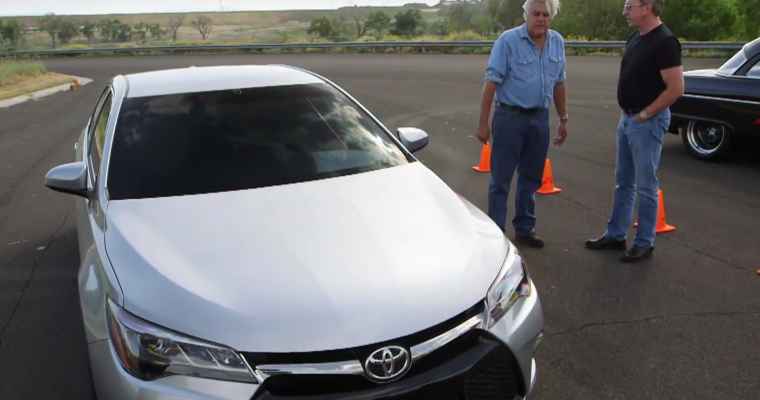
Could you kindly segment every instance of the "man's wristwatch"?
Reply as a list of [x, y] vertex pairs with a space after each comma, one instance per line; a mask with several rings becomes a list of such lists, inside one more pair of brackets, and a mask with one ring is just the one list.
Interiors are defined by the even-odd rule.
[[569, 120], [569, 116], [566, 114], [563, 116], [562, 116], [559, 118], [560, 122], [565, 122]]
[[643, 120], [647, 120], [649, 117], [647, 113], [643, 110], [638, 114], [638, 117]]

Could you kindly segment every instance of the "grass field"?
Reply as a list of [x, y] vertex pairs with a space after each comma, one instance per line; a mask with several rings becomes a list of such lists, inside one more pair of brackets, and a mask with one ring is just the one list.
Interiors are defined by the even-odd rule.
[[[92, 15], [61, 15], [60, 18], [74, 20], [83, 26], [89, 23], [97, 24], [107, 20], [115, 20], [133, 27], [143, 24], [147, 26], [157, 24], [165, 29], [170, 27], [172, 20], [181, 18], [182, 24], [177, 33], [177, 42], [173, 41], [169, 32], [160, 37], [155, 39], [150, 33], [144, 39], [136, 34], [130, 42], [119, 42], [112, 40], [103, 40], [98, 33], [90, 41], [82, 34], [71, 39], [69, 43], [56, 43], [56, 48], [76, 46], [99, 47], [111, 47], [129, 43], [149, 45], [190, 44], [202, 41], [206, 44], [235, 43], [249, 42], [270, 43], [288, 42], [292, 38], [298, 37], [302, 41], [308, 37], [307, 30], [312, 20], [321, 16], [344, 19], [348, 25], [353, 26], [355, 19], [364, 20], [374, 11], [382, 11], [391, 16], [410, 8], [407, 7], [348, 7], [329, 10], [303, 10], [247, 12], [200, 12], [178, 13]], [[16, 49], [31, 50], [39, 50], [53, 48], [53, 43], [48, 33], [37, 31], [27, 31], [23, 36], [20, 44]], [[192, 25], [192, 21], [201, 15], [210, 17], [212, 29], [204, 41], [198, 29]], [[39, 16], [19, 16], [14, 18], [26, 27], [39, 27], [45, 17]], [[440, 20], [438, 9], [426, 9], [422, 12], [428, 21]]]
[[4, 61], [0, 60], [0, 100], [2, 100], [67, 83], [71, 80], [71, 77], [47, 71], [45, 67], [41, 62], [29, 61]]
[[[268, 43], [280, 42], [289, 37], [305, 37], [310, 23], [299, 23], [273, 27], [262, 27], [246, 25], [220, 25], [214, 24], [213, 30], [204, 41], [197, 29], [189, 26], [183, 26], [178, 29], [177, 36], [177, 42], [172, 41], [170, 36], [157, 39], [149, 37], [145, 41], [137, 40], [126, 42], [104, 41], [97, 38], [91, 41], [81, 37], [76, 38], [65, 44], [58, 43], [56, 48], [98, 47], [111, 47], [145, 45], [156, 45], [215, 44], [255, 42]], [[24, 38], [26, 45], [22, 47], [29, 50], [53, 48], [48, 34], [41, 32], [27, 33]]]
[[[200, 12], [178, 13], [89, 15], [60, 15], [64, 19], [75, 20], [83, 26], [89, 23], [97, 24], [116, 20], [127, 26], [131, 33], [118, 41], [103, 35], [103, 29], [99, 29], [93, 37], [88, 39], [81, 33], [65, 43], [58, 41], [54, 44], [47, 32], [27, 31], [15, 46], [0, 43], [0, 50], [19, 50], [36, 51], [54, 48], [61, 50], [73, 50], [95, 48], [131, 48], [136, 47], [214, 45], [224, 44], [233, 45], [343, 41], [372, 41], [377, 40], [371, 32], [359, 38], [353, 27], [355, 23], [354, 19], [365, 20], [372, 11], [382, 11], [391, 16], [413, 7], [346, 7], [332, 10], [302, 10], [246, 12]], [[491, 48], [359, 48], [349, 49], [344, 48], [330, 50], [318, 49], [266, 50], [262, 53], [298, 52], [384, 52], [388, 53], [409, 52], [475, 53], [480, 54], [488, 53]], [[381, 41], [431, 41], [494, 40], [497, 35], [483, 36], [470, 31], [452, 33], [446, 36], [428, 34], [412, 37], [401, 37], [385, 34]], [[311, 20], [321, 16], [343, 19], [340, 37], [330, 38], [317, 37], [307, 33]], [[568, 55], [599, 55], [616, 56], [620, 54], [620, 49], [567, 49]], [[211, 18], [211, 32], [204, 38], [191, 21], [202, 15]], [[445, 9], [428, 8], [422, 10], [424, 19], [430, 24], [441, 21]], [[731, 56], [732, 51], [685, 51], [684, 56], [711, 57]], [[16, 17], [25, 27], [39, 27], [44, 17], [22, 17]], [[177, 17], [181, 17], [182, 23], [177, 32], [176, 42], [168, 29]], [[150, 24], [159, 24], [165, 31], [157, 36], [145, 31]], [[146, 53], [131, 52], [116, 52], [102, 55], [146, 55]], [[566, 36], [566, 40], [576, 40], [585, 41], [594, 39]], [[148, 54], [163, 54], [151, 50]], [[135, 33], [142, 29], [141, 34]]]
[[[381, 10], [391, 15], [407, 9], [406, 7], [350, 7], [327, 10], [301, 10], [234, 12], [199, 12], [177, 13], [131, 14], [85, 15], [66, 15], [65, 17], [75, 19], [84, 23], [89, 22], [96, 23], [106, 19], [117, 19], [125, 23], [132, 25], [140, 23], [167, 25], [172, 17], [181, 16], [188, 20], [198, 15], [205, 15], [210, 17], [215, 25], [235, 25], [250, 26], [262, 28], [277, 26], [293, 21], [308, 23], [315, 18], [324, 15], [334, 17], [345, 16], [350, 18], [352, 14], [361, 19], [366, 18], [371, 11]], [[37, 26], [43, 17], [35, 16], [18, 16], [17, 18], [28, 26]]]

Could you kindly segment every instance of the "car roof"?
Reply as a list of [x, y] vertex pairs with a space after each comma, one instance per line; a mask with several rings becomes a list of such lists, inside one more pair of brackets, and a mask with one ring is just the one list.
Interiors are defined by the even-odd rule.
[[231, 65], [219, 66], [190, 67], [145, 72], [123, 75], [128, 87], [125, 97], [130, 98], [151, 96], [214, 91], [304, 84], [325, 83], [321, 78], [305, 70], [285, 65]]
[[759, 52], [760, 52], [760, 37], [758, 37], [753, 40], [746, 44], [745, 43], [744, 49], [747, 54], [747, 56], [751, 58], [753, 56]]

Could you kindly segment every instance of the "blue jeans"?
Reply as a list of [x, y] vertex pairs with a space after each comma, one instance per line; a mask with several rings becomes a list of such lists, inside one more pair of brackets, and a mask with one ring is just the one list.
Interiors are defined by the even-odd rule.
[[515, 215], [512, 222], [518, 237], [534, 233], [536, 224], [535, 207], [536, 192], [541, 186], [550, 139], [550, 126], [548, 109], [538, 114], [525, 114], [507, 107], [500, 106], [495, 108], [492, 123], [492, 150], [490, 163], [491, 169], [488, 202], [488, 216], [505, 232], [508, 197], [512, 179], [516, 169], [518, 173], [515, 201]]
[[638, 228], [632, 244], [644, 247], [654, 246], [658, 209], [658, 194], [659, 184], [656, 172], [659, 165], [662, 146], [671, 117], [667, 109], [642, 122], [636, 122], [632, 114], [622, 113], [617, 130], [617, 152], [614, 200], [612, 214], [608, 222], [605, 236], [619, 240], [626, 240], [628, 229], [632, 226], [634, 204], [637, 194], [639, 195], [638, 214]]

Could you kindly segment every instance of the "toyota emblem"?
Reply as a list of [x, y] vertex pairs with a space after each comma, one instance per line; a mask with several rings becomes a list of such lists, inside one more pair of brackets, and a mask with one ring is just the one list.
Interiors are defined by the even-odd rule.
[[409, 369], [411, 365], [411, 357], [409, 353], [405, 348], [398, 346], [388, 346], [377, 350], [370, 354], [365, 363], [364, 367], [366, 375], [370, 380], [381, 383], [389, 382], [397, 379], [403, 376]]

